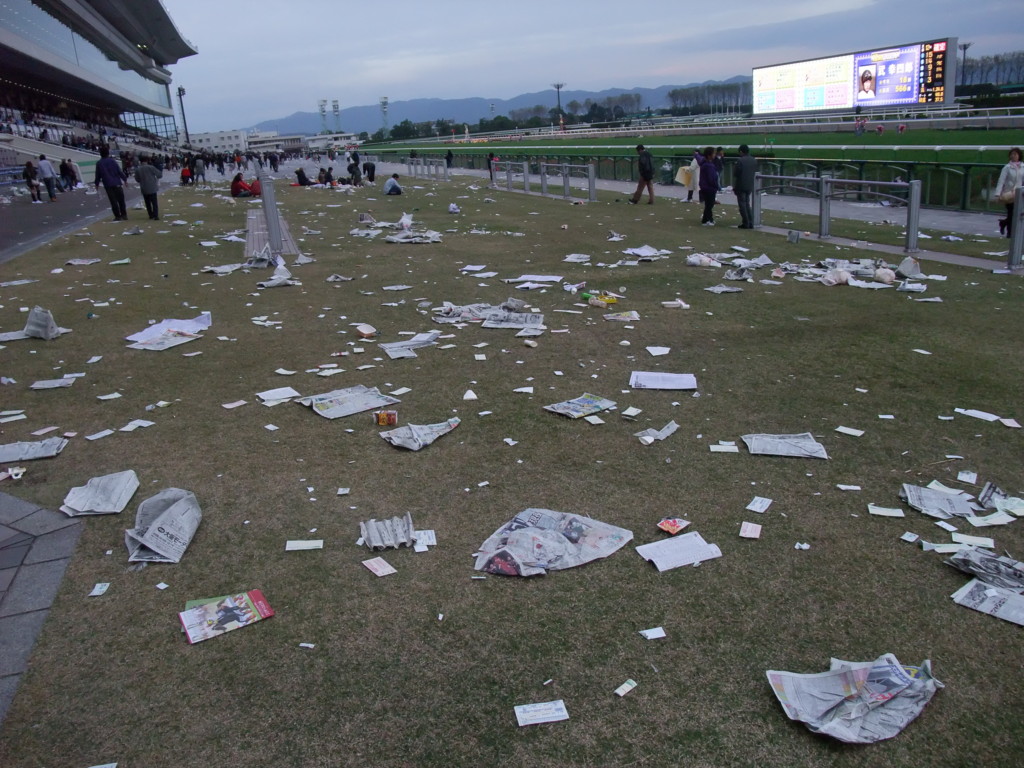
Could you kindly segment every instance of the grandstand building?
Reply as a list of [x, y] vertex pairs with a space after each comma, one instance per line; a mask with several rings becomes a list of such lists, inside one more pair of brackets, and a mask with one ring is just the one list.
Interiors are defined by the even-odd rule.
[[160, 0], [0, 0], [0, 105], [7, 113], [0, 116], [0, 123], [14, 111], [93, 126], [117, 127], [121, 123], [147, 130], [166, 139], [175, 140], [177, 134], [168, 66], [197, 53], [197, 49], [180, 34]]

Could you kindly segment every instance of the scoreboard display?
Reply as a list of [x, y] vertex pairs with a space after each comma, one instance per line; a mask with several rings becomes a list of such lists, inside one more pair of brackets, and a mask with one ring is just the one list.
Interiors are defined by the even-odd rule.
[[954, 95], [957, 37], [758, 68], [753, 69], [753, 111], [755, 115], [778, 113], [852, 109], [856, 107], [951, 103]]

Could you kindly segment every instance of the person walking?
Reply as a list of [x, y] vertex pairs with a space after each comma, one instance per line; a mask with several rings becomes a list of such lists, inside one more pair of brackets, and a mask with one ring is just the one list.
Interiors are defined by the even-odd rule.
[[40, 185], [38, 178], [38, 171], [31, 161], [27, 161], [22, 175], [31, 196], [31, 200], [32, 204], [41, 204], [42, 202], [39, 189]]
[[995, 189], [995, 193], [999, 201], [1005, 205], [1007, 214], [1005, 218], [999, 221], [1000, 233], [1012, 238], [1012, 230], [1014, 219], [1014, 211], [1015, 189], [1024, 183], [1024, 171], [1022, 171], [1022, 156], [1020, 147], [1014, 147], [1009, 150], [1008, 156], [1009, 160], [1000, 173]]
[[638, 167], [639, 179], [637, 187], [631, 198], [628, 202], [634, 205], [638, 203], [645, 189], [649, 195], [648, 204], [654, 204], [654, 193], [653, 184], [654, 172], [653, 159], [651, 153], [641, 144], [637, 144], [636, 149], [638, 157]]
[[700, 154], [696, 152], [688, 168], [689, 174], [689, 180], [687, 186], [687, 197], [686, 202], [689, 203], [693, 201], [694, 192], [698, 191], [699, 175], [699, 165], [697, 157]]
[[453, 165], [454, 155], [450, 148], [446, 153], [445, 157], [446, 167], [450, 169]]
[[204, 159], [201, 155], [195, 158], [195, 164], [193, 172], [193, 179], [195, 184], [198, 185], [201, 178], [204, 185], [208, 184], [205, 175], [206, 168], [206, 164]]
[[123, 185], [127, 178], [117, 161], [110, 157], [108, 145], [102, 145], [100, 151], [101, 158], [96, 164], [95, 186], [97, 190], [102, 182], [114, 215], [114, 221], [122, 221], [127, 219], [126, 206]]
[[719, 186], [719, 177], [714, 161], [715, 150], [710, 146], [705, 148], [698, 160], [700, 168], [699, 181], [699, 190], [704, 206], [701, 222], [702, 226], [715, 226], [713, 211]]
[[139, 184], [147, 212], [151, 220], [159, 220], [158, 205], [158, 198], [159, 180], [162, 176], [162, 171], [152, 163], [152, 158], [142, 154], [140, 158], [140, 164], [134, 174], [134, 178]]
[[56, 188], [58, 175], [51, 163], [44, 154], [40, 154], [38, 164], [39, 179], [45, 184], [50, 202], [56, 202]]
[[733, 190], [736, 195], [738, 207], [742, 223], [737, 228], [748, 229], [753, 229], [753, 222], [751, 206], [751, 200], [754, 190], [757, 161], [749, 154], [749, 145], [743, 144], [738, 147], [739, 157], [736, 163], [733, 182]]

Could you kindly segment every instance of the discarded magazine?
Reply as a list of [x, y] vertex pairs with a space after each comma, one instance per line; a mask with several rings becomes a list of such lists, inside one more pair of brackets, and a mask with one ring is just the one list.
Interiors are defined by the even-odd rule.
[[894, 737], [922, 712], [924, 707], [943, 684], [932, 676], [930, 661], [926, 660], [919, 666], [904, 666], [891, 654], [886, 654], [871, 662], [849, 662], [832, 658], [829, 671], [815, 674], [802, 674], [772, 670], [767, 671], [768, 681], [788, 717], [804, 723], [811, 731], [832, 737], [844, 742], [866, 744]]
[[576, 419], [615, 407], [616, 402], [588, 393], [573, 399], [545, 406], [545, 410], [566, 416], [572, 419]]
[[763, 434], [752, 434], [741, 436], [751, 454], [764, 454], [769, 455], [829, 459], [824, 446], [817, 442], [810, 433], [785, 435]]
[[203, 518], [197, 499], [191, 491], [175, 488], [167, 488], [142, 502], [137, 511], [135, 527], [125, 531], [125, 543], [129, 553], [129, 562], [179, 563]]
[[382, 550], [387, 548], [412, 547], [416, 538], [413, 523], [409, 512], [403, 518], [395, 517], [385, 520], [372, 519], [359, 523], [362, 542], [372, 551]]
[[251, 591], [200, 601], [191, 601], [186, 606], [186, 610], [178, 614], [183, 628], [190, 644], [194, 644], [223, 634], [273, 616], [274, 612], [260, 590]]
[[139, 486], [139, 479], [133, 469], [92, 478], [83, 486], [72, 488], [66, 496], [60, 510], [70, 517], [85, 515], [116, 514], [121, 512], [127, 505]]
[[546, 571], [566, 569], [609, 556], [633, 539], [633, 532], [586, 517], [539, 508], [529, 508], [518, 514], [495, 532], [478, 549], [475, 570], [501, 575], [518, 575], [522, 576], [543, 575]]
[[443, 422], [426, 425], [409, 424], [398, 428], [380, 433], [381, 437], [396, 447], [403, 448], [413, 451], [418, 451], [455, 429], [460, 423], [460, 419], [455, 416]]
[[362, 384], [347, 388], [336, 390], [321, 394], [304, 397], [294, 401], [300, 404], [311, 407], [313, 411], [328, 419], [335, 419], [402, 402], [398, 399], [381, 393], [376, 387], [370, 389]]

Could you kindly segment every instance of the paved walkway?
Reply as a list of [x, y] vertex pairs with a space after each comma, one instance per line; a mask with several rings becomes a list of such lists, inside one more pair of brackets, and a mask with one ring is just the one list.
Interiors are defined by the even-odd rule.
[[27, 671], [30, 654], [48, 614], [82, 529], [81, 523], [60, 513], [47, 510], [4, 493], [0, 493], [0, 723], [5, 717], [23, 673]]

